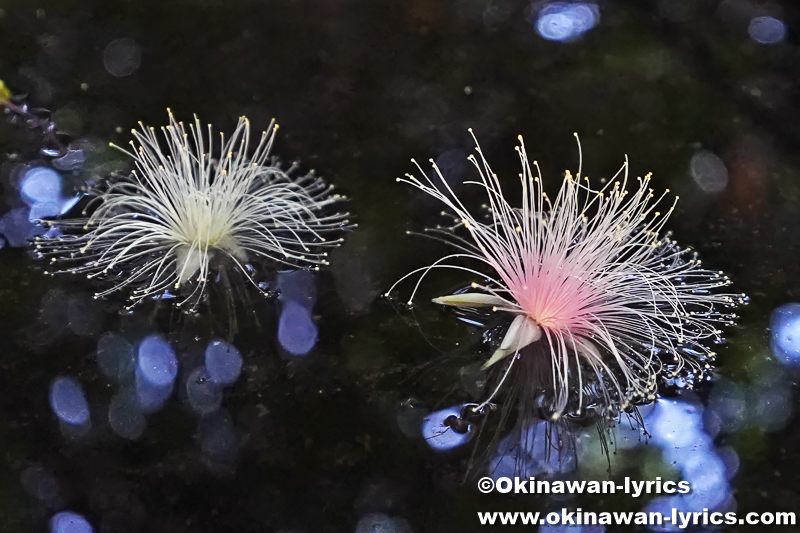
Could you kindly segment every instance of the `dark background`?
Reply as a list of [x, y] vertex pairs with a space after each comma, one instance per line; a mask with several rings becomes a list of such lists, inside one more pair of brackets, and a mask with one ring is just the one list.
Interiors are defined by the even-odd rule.
[[[441, 257], [444, 247], [405, 234], [435, 222], [440, 207], [394, 179], [414, 169], [409, 159], [444, 158], [453, 177], [473, 177], [463, 160], [472, 148], [471, 126], [499, 176], [512, 185], [519, 168], [513, 144], [522, 133], [530, 157], [539, 161], [551, 190], [564, 170], [578, 168], [574, 131], [581, 137], [586, 175], [610, 178], [628, 155], [634, 176], [652, 172], [654, 189], [670, 188], [682, 197], [668, 226], [680, 242], [697, 248], [708, 265], [725, 270], [752, 301], [718, 357], [719, 376], [749, 391], [738, 426], [717, 436], [716, 444], [734, 449], [741, 463], [731, 483], [739, 511], [798, 511], [798, 425], [793, 417], [795, 405], [792, 376], [769, 355], [768, 316], [777, 306], [800, 298], [800, 77], [796, 6], [789, 2], [706, 1], [600, 1], [598, 25], [573, 42], [546, 41], [535, 31], [536, 14], [546, 3], [476, 0], [339, 1], [141, 0], [136, 1], [6, 0], [0, 4], [0, 79], [35, 105], [49, 108], [61, 129], [92, 147], [99, 161], [116, 160], [104, 147], [109, 140], [124, 146], [138, 120], [157, 127], [166, 123], [168, 106], [180, 120], [193, 115], [229, 133], [242, 113], [260, 130], [274, 117], [281, 127], [274, 151], [286, 161], [297, 160], [340, 187], [360, 225], [318, 279], [320, 344], [302, 361], [282, 356], [274, 338], [273, 304], [258, 304], [262, 328], [246, 327], [235, 341], [245, 358], [244, 375], [222, 402], [243, 437], [235, 471], [218, 473], [206, 467], [197, 448], [197, 422], [176, 393], [164, 410], [148, 417], [148, 429], [138, 441], [128, 443], [104, 426], [111, 389], [92, 360], [97, 336], [104, 331], [157, 331], [175, 336], [181, 358], [208, 341], [202, 331], [142, 312], [121, 316], [114, 298], [99, 305], [101, 327], [94, 335], [54, 334], [46, 294], [87, 294], [91, 286], [75, 278], [49, 278], [23, 248], [0, 251], [0, 531], [45, 531], [53, 513], [66, 509], [83, 514], [98, 531], [269, 531], [350, 532], [362, 516], [377, 512], [405, 518], [415, 532], [478, 531], [475, 511], [548, 509], [546, 499], [484, 496], [462, 482], [471, 448], [440, 455], [398, 429], [398, 411], [411, 398], [422, 410], [451, 405], [466, 399], [457, 374], [418, 368], [476, 335], [423, 303], [460, 280], [446, 277], [427, 286], [413, 316], [379, 297], [400, 275]], [[65, 438], [48, 404], [48, 384], [56, 375], [74, 375], [86, 390], [92, 412], [93, 434], [81, 439]], [[730, 177], [725, 191], [707, 195], [692, 179], [689, 160], [701, 149], [717, 154]], [[105, 47], [120, 37], [133, 39], [141, 49], [141, 65], [126, 76], [112, 76], [104, 65]], [[748, 20], [762, 13], [785, 21], [789, 33], [781, 43], [763, 46], [748, 37]], [[21, 483], [22, 472], [33, 467], [46, 469], [58, 483], [56, 499], [37, 499]], [[30, 159], [30, 138], [18, 129], [0, 123], [0, 151]], [[780, 375], [783, 397], [766, 406], [752, 387], [764, 374]], [[620, 496], [582, 502], [596, 510], [640, 510], [643, 502]], [[627, 455], [618, 471], [636, 474], [646, 461], [645, 453]], [[778, 411], [784, 417], [771, 425], [759, 424], [760, 413]], [[6, 187], [3, 200], [9, 207], [16, 192]]]

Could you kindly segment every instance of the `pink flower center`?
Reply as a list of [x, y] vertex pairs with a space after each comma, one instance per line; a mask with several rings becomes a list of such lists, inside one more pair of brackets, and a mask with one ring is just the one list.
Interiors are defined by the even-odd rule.
[[536, 277], [529, 275], [525, 283], [510, 283], [509, 288], [514, 298], [518, 303], [523, 311], [540, 326], [553, 330], [568, 330], [575, 334], [584, 332], [588, 309], [586, 303], [592, 301], [595, 292], [591, 287], [574, 278], [564, 276], [563, 271], [556, 273], [540, 273]]

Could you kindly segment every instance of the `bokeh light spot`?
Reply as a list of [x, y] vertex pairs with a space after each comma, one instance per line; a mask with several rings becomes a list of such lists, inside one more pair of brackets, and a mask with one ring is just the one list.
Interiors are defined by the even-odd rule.
[[137, 368], [135, 372], [135, 390], [136, 400], [144, 413], [153, 413], [161, 409], [172, 394], [173, 390], [173, 382], [162, 385], [154, 384], [147, 378], [143, 374], [140, 368]]
[[539, 11], [535, 25], [536, 30], [544, 39], [562, 42], [573, 40], [592, 28], [599, 22], [599, 9], [597, 5], [591, 3], [577, 2], [554, 2], [545, 6]]
[[706, 193], [713, 194], [723, 192], [727, 186], [729, 178], [727, 169], [724, 163], [718, 156], [711, 152], [702, 150], [695, 153], [692, 157], [690, 163], [690, 173], [696, 184]]
[[[672, 464], [682, 475], [683, 480], [688, 481], [692, 489], [689, 493], [658, 497], [650, 502], [644, 511], [648, 512], [676, 508], [681, 512], [716, 511], [732, 499], [731, 488], [728, 482], [731, 471], [715, 448], [712, 437], [704, 429], [702, 407], [686, 401], [661, 398], [657, 400], [654, 410], [647, 418], [647, 430], [652, 434], [652, 443], [660, 447], [665, 461]], [[666, 531], [676, 529], [672, 526], [650, 526], [651, 530]], [[730, 451], [726, 450], [723, 455], [731, 463]]]
[[30, 206], [36, 203], [50, 203], [59, 204], [61, 201], [61, 194], [63, 185], [61, 176], [53, 170], [47, 167], [33, 167], [26, 172], [20, 183], [21, 199]]
[[64, 511], [58, 513], [51, 518], [49, 526], [50, 533], [92, 533], [94, 530], [87, 520], [78, 514], [68, 511]]
[[69, 209], [79, 200], [81, 196], [67, 197], [62, 195], [63, 179], [59, 173], [49, 167], [37, 166], [26, 170], [21, 180], [19, 186], [21, 200], [30, 207], [27, 217], [31, 223], [48, 217], [54, 217], [64, 213]]
[[150, 384], [156, 386], [164, 386], [172, 384], [178, 372], [178, 361], [172, 348], [166, 340], [159, 335], [150, 335], [140, 343], [138, 351], [138, 369], [141, 373], [141, 377]]
[[79, 383], [70, 377], [58, 377], [51, 383], [50, 392], [50, 404], [54, 413], [63, 421], [69, 424], [78, 425], [82, 425], [89, 421], [89, 407], [83, 390]]
[[232, 345], [222, 340], [217, 339], [210, 342], [205, 351], [205, 366], [208, 375], [212, 381], [219, 385], [229, 385], [234, 383], [238, 378], [241, 372], [243, 362], [240, 352]]
[[748, 26], [748, 33], [753, 40], [761, 44], [768, 44], [766, 45], [776, 44], [784, 40], [786, 33], [786, 25], [780, 20], [770, 16], [759, 16], [752, 18]]
[[770, 318], [771, 340], [771, 349], [775, 357], [783, 364], [789, 366], [800, 366], [800, 303], [790, 303], [779, 307], [773, 312]]
[[317, 326], [312, 319], [309, 309], [291, 300], [283, 303], [278, 326], [278, 341], [285, 350], [291, 354], [300, 356], [305, 355], [313, 348], [317, 341], [318, 331]]
[[103, 54], [103, 62], [105, 70], [111, 75], [117, 77], [123, 77], [133, 74], [139, 67], [141, 63], [141, 46], [134, 40], [130, 38], [121, 38], [110, 42], [106, 47]]

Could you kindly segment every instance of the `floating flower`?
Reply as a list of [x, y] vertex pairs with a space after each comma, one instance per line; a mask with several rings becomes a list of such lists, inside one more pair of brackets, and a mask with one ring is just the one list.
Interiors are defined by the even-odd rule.
[[[611, 418], [635, 405], [654, 400], [659, 378], [687, 377], [689, 384], [707, 376], [715, 354], [706, 344], [721, 341], [720, 326], [733, 324], [736, 316], [729, 311], [746, 300], [746, 296], [718, 291], [731, 282], [722, 272], [705, 269], [693, 250], [679, 247], [662, 229], [678, 198], [663, 213], [656, 210], [668, 192], [656, 197], [650, 187], [650, 175], [638, 179], [638, 186], [629, 194], [627, 160], [618, 174], [600, 190], [592, 189], [587, 178], [566, 172], [559, 194], [552, 201], [543, 190], [538, 164], [534, 175], [521, 139], [517, 149], [521, 162], [522, 207], [514, 209], [505, 198], [499, 181], [477, 146], [480, 159], [469, 156], [480, 175], [480, 181], [467, 182], [484, 190], [488, 199], [488, 215], [480, 220], [458, 198], [434, 163], [435, 177], [429, 177], [415, 161], [425, 181], [409, 175], [401, 179], [444, 203], [457, 224], [428, 230], [431, 235], [450, 244], [459, 250], [401, 278], [387, 293], [408, 277], [420, 275], [409, 301], [410, 305], [422, 279], [435, 268], [457, 269], [487, 280], [454, 294], [433, 299], [435, 303], [473, 312], [482, 311], [506, 314], [510, 322], [499, 345], [483, 367], [505, 366], [498, 374], [498, 384], [487, 400], [473, 408], [481, 412], [501, 389], [517, 361], [522, 365], [515, 381], [521, 389], [516, 396], [553, 419], [592, 412]], [[484, 265], [483, 271], [468, 265], [471, 261]]]
[[284, 266], [315, 268], [327, 264], [325, 248], [340, 245], [341, 239], [327, 239], [328, 234], [348, 227], [347, 213], [328, 213], [329, 206], [343, 199], [312, 173], [299, 177], [292, 176], [295, 166], [283, 171], [269, 156], [278, 125], [271, 123], [251, 153], [250, 122], [243, 116], [228, 141], [222, 133], [218, 158], [214, 153], [211, 125], [206, 136], [198, 119], [187, 129], [170, 114], [170, 125], [163, 128], [164, 146], [160, 145], [155, 129], [140, 124], [141, 130], [133, 130], [132, 152], [122, 150], [134, 159], [136, 169], [129, 176], [117, 178], [89, 191], [93, 197], [83, 213], [87, 218], [66, 218], [45, 222], [64, 231], [61, 237], [36, 240], [39, 254], [64, 267], [56, 272], [81, 273], [110, 283], [109, 287], [96, 294], [97, 298], [124, 289], [130, 289], [131, 306], [148, 297], [169, 297], [168, 291], [181, 290], [181, 304], [196, 305], [220, 264], [232, 265], [258, 288], [250, 261], [262, 258]]

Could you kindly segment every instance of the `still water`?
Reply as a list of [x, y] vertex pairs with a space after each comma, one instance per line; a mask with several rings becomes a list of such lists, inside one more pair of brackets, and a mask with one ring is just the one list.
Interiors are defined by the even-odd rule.
[[[8, 0], [0, 6], [0, 80], [35, 107], [47, 108], [59, 130], [71, 138], [67, 150], [43, 146], [41, 131], [1, 123], [0, 305], [0, 531], [68, 533], [109, 532], [310, 532], [405, 533], [482, 531], [478, 511], [551, 511], [579, 507], [594, 511], [798, 511], [800, 500], [796, 382], [800, 373], [800, 112], [795, 81], [798, 75], [797, 6], [788, 1], [688, 0], [567, 2], [483, 0], [333, 1], [307, 0], [46, 1]], [[467, 157], [475, 149], [467, 128], [472, 128], [500, 180], [515, 192], [519, 161], [513, 148], [520, 133], [554, 195], [565, 169], [578, 169], [577, 131], [583, 147], [583, 172], [597, 181], [613, 177], [627, 156], [633, 177], [653, 172], [652, 188], [681, 196], [666, 229], [751, 298], [718, 350], [714, 379], [691, 390], [679, 378], [663, 385], [657, 400], [639, 409], [643, 426], [623, 418], [603, 442], [591, 423], [563, 427], [537, 420], [492, 439], [477, 438], [483, 419], [455, 421], [467, 404], [485, 399], [485, 330], [427, 303], [475, 280], [451, 272], [424, 282], [413, 310], [382, 296], [398, 278], [445, 255], [446, 245], [410, 233], [441, 223], [440, 204], [395, 179], [416, 169], [409, 160], [435, 160], [446, 180], [470, 203], [481, 201], [461, 184], [477, 177]], [[181, 120], [199, 119], [229, 134], [243, 114], [259, 132], [275, 118], [280, 125], [273, 150], [286, 166], [294, 160], [336, 186], [357, 223], [320, 271], [262, 271], [265, 297], [243, 285], [192, 315], [176, 311], [169, 293], [128, 310], [122, 297], [91, 298], [97, 287], [82, 276], [48, 276], [47, 262], [34, 259], [30, 239], [52, 235], [35, 221], [68, 213], [80, 199], [80, 187], [130, 168], [127, 158], [107, 144], [126, 146], [138, 121], [155, 126], [167, 124], [167, 107]], [[686, 480], [694, 487], [689, 494], [542, 495], [480, 494], [477, 479], [521, 475], [553, 480]], [[541, 531], [618, 531], [630, 526], [540, 526]]]

